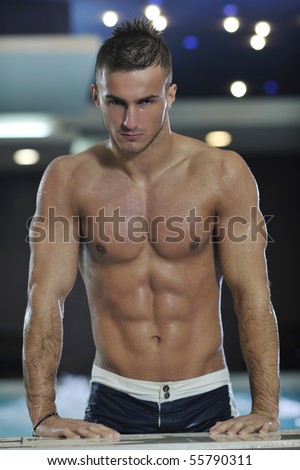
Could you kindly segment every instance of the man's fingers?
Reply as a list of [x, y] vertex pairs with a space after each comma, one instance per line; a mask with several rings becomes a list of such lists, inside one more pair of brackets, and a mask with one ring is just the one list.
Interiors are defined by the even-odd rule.
[[116, 438], [120, 436], [120, 433], [108, 427], [101, 424], [91, 424], [86, 428], [88, 432], [93, 434], [93, 437], [111, 437]]
[[71, 430], [67, 428], [61, 430], [59, 430], [56, 437], [63, 437], [71, 439], [80, 439], [81, 437], [80, 435]]
[[217, 434], [226, 432], [231, 426], [233, 421], [234, 420], [226, 420], [228, 421], [218, 422], [211, 428], [210, 427], [210, 432], [213, 434]]
[[273, 422], [269, 421], [271, 422], [266, 423], [265, 422], [259, 431], [259, 433], [266, 433], [271, 432], [278, 429], [276, 429], [276, 426], [274, 426]]
[[267, 418], [257, 414], [248, 414], [250, 415], [242, 416], [237, 418], [231, 419], [221, 422], [217, 422], [210, 430], [210, 434], [219, 434], [223, 433], [232, 434], [249, 434], [253, 433], [258, 432], [262, 434], [278, 430], [279, 426], [279, 422], [277, 421], [267, 420]]
[[37, 432], [38, 436], [45, 437], [62, 437], [74, 439], [79, 438], [99, 438], [103, 437], [112, 438], [119, 438], [120, 433], [112, 429], [101, 424], [95, 423], [91, 423], [81, 420], [65, 419], [59, 418], [60, 421], [56, 420], [57, 425], [48, 423], [42, 424], [37, 428]]

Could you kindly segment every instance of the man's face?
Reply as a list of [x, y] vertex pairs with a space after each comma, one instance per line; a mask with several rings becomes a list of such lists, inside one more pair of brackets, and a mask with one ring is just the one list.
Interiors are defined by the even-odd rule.
[[142, 152], [158, 139], [164, 126], [168, 126], [166, 119], [167, 111], [175, 99], [176, 86], [166, 87], [166, 78], [162, 68], [157, 66], [141, 70], [114, 72], [102, 71], [97, 87], [92, 88], [93, 98], [96, 104], [100, 107], [105, 127], [112, 141], [122, 153], [132, 155]]

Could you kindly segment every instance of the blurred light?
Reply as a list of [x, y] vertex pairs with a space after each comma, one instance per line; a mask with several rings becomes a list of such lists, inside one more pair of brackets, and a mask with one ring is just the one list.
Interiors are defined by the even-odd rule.
[[237, 31], [240, 25], [240, 24], [239, 20], [235, 17], [228, 17], [223, 20], [223, 25], [225, 30], [230, 33], [233, 33]]
[[230, 90], [233, 96], [234, 96], [238, 98], [242, 97], [245, 95], [247, 91], [247, 87], [245, 83], [241, 81], [236, 81], [231, 84]]
[[159, 17], [161, 12], [160, 8], [156, 5], [152, 5], [152, 4], [145, 8], [145, 15], [149, 20], [153, 20], [158, 17]]
[[71, 154], [75, 154], [80, 153], [84, 151], [88, 148], [93, 146], [100, 142], [98, 141], [104, 139], [105, 141], [106, 137], [105, 135], [99, 137], [99, 133], [98, 135], [93, 137], [94, 136], [88, 137], [84, 136], [77, 137], [73, 139], [70, 145], [69, 153]]
[[21, 117], [17, 114], [11, 114], [11, 115], [0, 117], [0, 138], [5, 138], [9, 139], [14, 138], [43, 138], [47, 137], [51, 134], [53, 130], [53, 126], [49, 119], [41, 116], [32, 116], [25, 115]]
[[186, 49], [191, 50], [195, 49], [197, 48], [199, 43], [198, 39], [194, 36], [186, 36], [183, 40], [183, 44]]
[[256, 50], [261, 50], [265, 47], [266, 43], [266, 41], [264, 37], [256, 35], [255, 35], [251, 37], [250, 40], [251, 47]]
[[21, 149], [16, 151], [13, 155], [13, 159], [16, 164], [21, 165], [30, 165], [35, 164], [40, 160], [40, 156], [39, 152], [33, 149]]
[[234, 4], [228, 4], [224, 6], [223, 11], [225, 16], [232, 16], [232, 17], [236, 15], [238, 11], [237, 6]]
[[271, 30], [271, 27], [269, 23], [264, 21], [262, 21], [255, 24], [255, 31], [258, 36], [267, 37], [269, 34]]
[[229, 145], [232, 141], [232, 137], [230, 133], [226, 131], [212, 131], [214, 132], [209, 132], [205, 137], [206, 144], [216, 147], [225, 147]]
[[279, 90], [279, 85], [277, 81], [273, 80], [268, 80], [270, 81], [265, 82], [263, 86], [264, 90], [266, 94], [272, 95], [276, 94]]
[[159, 16], [153, 20], [153, 24], [156, 30], [157, 29], [159, 31], [163, 31], [167, 26], [168, 22], [166, 18], [163, 16]]
[[118, 21], [118, 16], [116, 12], [112, 11], [106, 11], [102, 16], [102, 20], [105, 26], [110, 27], [111, 27], [115, 26]]

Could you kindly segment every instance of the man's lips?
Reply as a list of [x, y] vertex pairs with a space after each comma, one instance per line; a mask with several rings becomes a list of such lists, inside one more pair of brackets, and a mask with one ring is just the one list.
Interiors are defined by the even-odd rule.
[[137, 140], [142, 137], [143, 134], [141, 133], [121, 133], [121, 136], [126, 139], [131, 141], [136, 140]]

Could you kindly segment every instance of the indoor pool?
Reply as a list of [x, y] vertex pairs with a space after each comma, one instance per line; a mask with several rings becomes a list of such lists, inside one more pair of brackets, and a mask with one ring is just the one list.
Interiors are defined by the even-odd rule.
[[[29, 436], [31, 432], [31, 426], [25, 402], [23, 390], [23, 385], [21, 380], [2, 380], [0, 383], [0, 437], [6, 437]], [[85, 407], [89, 393], [89, 381], [87, 377], [83, 376], [65, 375], [59, 379], [57, 390], [57, 404], [59, 412], [63, 416], [73, 418], [79, 418], [83, 416]], [[281, 430], [300, 429], [300, 372], [284, 372], [282, 375], [282, 390], [280, 404], [280, 414]], [[240, 414], [244, 414], [250, 412], [250, 397], [248, 389], [248, 380], [245, 374], [233, 374], [231, 375], [236, 404]]]

